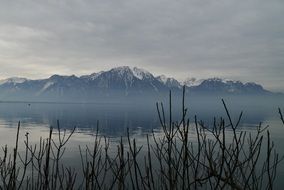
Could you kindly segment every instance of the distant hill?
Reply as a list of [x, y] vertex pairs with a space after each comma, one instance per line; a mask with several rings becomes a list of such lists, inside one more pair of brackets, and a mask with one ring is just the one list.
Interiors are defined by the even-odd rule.
[[188, 93], [195, 95], [225, 94], [227, 95], [272, 95], [275, 94], [265, 89], [260, 85], [252, 82], [244, 83], [239, 81], [225, 80], [218, 78], [214, 78], [198, 80], [194, 79], [188, 79], [184, 81], [179, 81], [173, 78], [169, 78], [163, 75], [159, 76], [155, 76], [146, 70], [135, 67], [124, 66], [101, 72], [79, 77], [74, 75], [66, 76], [54, 75], [46, 79], [37, 80], [33, 80], [17, 77], [5, 79], [0, 81], [0, 100], [5, 101], [87, 101], [85, 102], [109, 98], [113, 99], [143, 97], [144, 98], [150, 97], [154, 98], [166, 94], [171, 90], [177, 94], [181, 93], [184, 84]]

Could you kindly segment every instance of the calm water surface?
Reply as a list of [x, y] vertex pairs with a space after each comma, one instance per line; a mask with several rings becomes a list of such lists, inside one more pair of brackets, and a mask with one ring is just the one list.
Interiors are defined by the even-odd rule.
[[[140, 144], [144, 144], [146, 141], [145, 135], [151, 132], [152, 130], [159, 131], [160, 127], [156, 107], [154, 102], [146, 103], [138, 103], [125, 105], [117, 104], [72, 104], [40, 103], [0, 103], [0, 145], [3, 146], [7, 144], [9, 147], [13, 147], [15, 143], [16, 129], [18, 121], [21, 121], [20, 142], [24, 141], [26, 132], [29, 133], [31, 143], [37, 143], [40, 137], [47, 137], [50, 125], [56, 127], [58, 119], [62, 129], [70, 130], [76, 126], [76, 131], [68, 145], [68, 150], [65, 155], [64, 159], [68, 162], [73, 163], [74, 159], [78, 159], [79, 154], [78, 149], [78, 145], [92, 145], [93, 141], [93, 135], [96, 130], [98, 120], [99, 122], [99, 130], [101, 135], [109, 137], [114, 145], [118, 142], [120, 136], [125, 136], [128, 127], [132, 137], [135, 137]], [[280, 154], [284, 155], [284, 126], [281, 124], [277, 108], [280, 107], [284, 110], [284, 101], [281, 99], [274, 100], [262, 99], [248, 99], [242, 102], [237, 98], [227, 98], [226, 101], [232, 115], [232, 119], [236, 121], [240, 112], [244, 110], [244, 115], [242, 121], [242, 127], [246, 130], [252, 130], [261, 122], [265, 125], [269, 125], [272, 137]], [[195, 115], [209, 125], [212, 123], [214, 117], [225, 116], [225, 111], [220, 99], [208, 100], [196, 99], [185, 103], [189, 109], [189, 117], [192, 122]], [[277, 188], [284, 185], [279, 179], [284, 178], [284, 163], [281, 163], [278, 172]], [[173, 107], [174, 119], [180, 119], [180, 101]], [[23, 143], [21, 143], [19, 148], [23, 148]], [[73, 167], [80, 167], [77, 161], [78, 165]]]

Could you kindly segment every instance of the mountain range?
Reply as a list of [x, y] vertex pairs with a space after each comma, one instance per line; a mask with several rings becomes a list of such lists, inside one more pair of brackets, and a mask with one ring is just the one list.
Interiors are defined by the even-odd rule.
[[122, 67], [117, 67], [109, 70], [78, 77], [74, 75], [68, 76], [54, 75], [46, 79], [34, 80], [23, 78], [10, 78], [0, 81], [0, 100], [3, 101], [90, 101], [109, 98], [116, 99], [122, 98], [145, 97], [155, 97], [166, 94], [171, 90], [177, 94], [181, 93], [183, 86], [185, 86], [187, 92], [193, 95], [209, 95], [220, 94], [243, 95], [272, 95], [273, 93], [265, 89], [259, 84], [251, 82], [244, 83], [239, 81], [227, 80], [217, 78], [213, 78], [198, 80], [191, 78], [181, 81], [163, 75], [159, 76], [155, 76], [146, 70], [135, 67], [124, 66]]

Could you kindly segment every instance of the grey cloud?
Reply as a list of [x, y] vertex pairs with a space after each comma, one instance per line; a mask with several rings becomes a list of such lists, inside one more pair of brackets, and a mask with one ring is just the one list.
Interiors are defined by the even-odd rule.
[[45, 77], [51, 73], [68, 74], [83, 74], [107, 69], [114, 66], [124, 65], [139, 66], [158, 74], [166, 74], [180, 79], [190, 76], [199, 78], [217, 76], [249, 81], [257, 81], [274, 90], [284, 90], [283, 86], [279, 81], [284, 80], [283, 75], [280, 71], [284, 71], [284, 23], [283, 19], [284, 5], [283, 0], [251, 0], [247, 1], [229, 0], [214, 1], [210, 0], [146, 0], [142, 1], [136, 0], [61, 0], [34, 1], [30, 0], [20, 1], [3, 1], [0, 4], [0, 65], [3, 69], [0, 73], [2, 78], [15, 75], [37, 77]]

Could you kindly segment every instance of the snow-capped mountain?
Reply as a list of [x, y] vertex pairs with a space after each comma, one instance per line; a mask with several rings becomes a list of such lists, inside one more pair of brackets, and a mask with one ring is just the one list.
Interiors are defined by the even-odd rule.
[[180, 82], [173, 78], [169, 78], [164, 75], [161, 75], [155, 78], [165, 85], [170, 88], [180, 88], [178, 89], [182, 88], [182, 84]]
[[93, 74], [89, 76], [84, 76], [84, 79], [87, 80], [87, 85], [93, 89], [97, 89], [95, 90], [99, 92], [105, 91], [103, 92], [109, 95], [115, 91], [118, 93], [126, 95], [133, 95], [142, 94], [146, 92], [159, 92], [163, 91], [168, 90], [165, 86], [156, 79], [150, 72], [140, 69], [136, 67], [131, 67], [126, 66], [114, 68], [108, 71], [101, 72], [97, 74]]
[[197, 86], [201, 84], [204, 80], [204, 79], [197, 80], [196, 78], [189, 78], [191, 77], [187, 78], [183, 81], [182, 81], [179, 83], [188, 87]]
[[31, 80], [23, 78], [11, 78], [0, 81], [0, 96], [1, 100], [31, 100], [40, 101], [59, 100], [65, 101], [82, 100], [87, 101], [99, 98], [136, 97], [156, 97], [167, 93], [171, 90], [179, 93], [182, 89], [182, 86], [185, 85], [188, 91], [193, 94], [210, 94], [215, 93], [236, 94], [269, 94], [270, 92], [266, 90], [260, 85], [253, 83], [243, 83], [239, 81], [226, 80], [217, 78], [199, 80], [192, 78], [187, 79], [182, 82], [178, 82], [176, 79], [167, 77], [163, 75], [155, 77], [155, 76], [146, 70], [135, 67], [122, 66], [124, 67], [117, 67], [112, 69], [78, 77], [74, 75], [66, 76], [54, 75], [46, 79], [36, 80]]
[[120, 78], [125, 77], [128, 79], [133, 80], [133, 78], [135, 78], [140, 80], [151, 79], [155, 77], [149, 72], [143, 69], [142, 69], [135, 67], [124, 66], [120, 67], [117, 67], [112, 69], [108, 71], [103, 71], [89, 75], [84, 75], [79, 78], [90, 80], [94, 80], [96, 79], [105, 73], [113, 74]]
[[214, 78], [210, 78], [205, 80], [204, 80], [198, 85], [193, 86], [192, 85], [191, 90], [196, 93], [204, 93], [208, 92], [213, 93], [220, 93], [239, 94], [266, 94], [270, 93], [270, 92], [264, 89], [261, 85], [254, 83], [248, 82], [250, 83], [243, 83], [239, 81], [235, 81], [227, 79]]
[[5, 84], [17, 84], [22, 83], [28, 80], [29, 79], [24, 78], [14, 77], [13, 78], [3, 79], [5, 80], [0, 80], [0, 85]]

